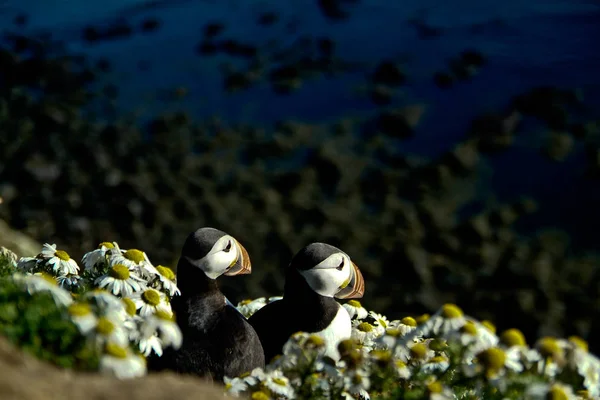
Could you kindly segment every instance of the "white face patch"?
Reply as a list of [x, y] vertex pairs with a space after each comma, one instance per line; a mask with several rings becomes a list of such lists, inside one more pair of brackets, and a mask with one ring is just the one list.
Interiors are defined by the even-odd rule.
[[330, 256], [309, 270], [299, 270], [298, 272], [302, 275], [313, 291], [323, 296], [329, 297], [333, 297], [343, 288], [348, 285], [350, 281], [352, 264], [348, 256], [342, 253], [335, 253]]
[[216, 242], [206, 256], [198, 260], [194, 260], [187, 258], [190, 263], [204, 272], [206, 276], [212, 279], [215, 279], [220, 276], [233, 266], [239, 257], [239, 250], [236, 242], [234, 238], [228, 235], [225, 235]]

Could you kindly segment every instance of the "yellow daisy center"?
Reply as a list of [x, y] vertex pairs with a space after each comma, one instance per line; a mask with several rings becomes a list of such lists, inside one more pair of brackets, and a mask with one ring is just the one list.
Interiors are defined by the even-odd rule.
[[415, 322], [416, 321], [418, 325], [421, 325], [428, 321], [430, 319], [430, 315], [426, 313], [427, 314], [423, 314], [415, 318]]
[[114, 330], [115, 326], [111, 321], [104, 317], [101, 317], [98, 321], [96, 328], [96, 331], [101, 334], [107, 336], [111, 334]]
[[90, 315], [92, 312], [90, 305], [86, 303], [74, 303], [70, 305], [69, 304], [68, 310], [69, 314], [76, 317], [80, 317], [88, 315]]
[[493, 375], [498, 372], [504, 367], [506, 359], [506, 355], [504, 351], [496, 347], [492, 347], [478, 354], [477, 359], [484, 367], [488, 376]]
[[568, 339], [569, 343], [570, 342], [581, 349], [587, 352], [588, 352], [589, 348], [588, 344], [585, 340], [580, 337], [576, 336], [570, 336]]
[[435, 351], [438, 352], [444, 351], [448, 346], [448, 344], [444, 339], [436, 338], [429, 342], [429, 345], [428, 343], [430, 349]]
[[115, 264], [109, 271], [109, 275], [113, 278], [119, 280], [125, 280], [129, 279], [130, 275], [130, 271], [129, 270], [125, 265], [121, 264]]
[[239, 304], [241, 305], [239, 306], [244, 306], [249, 304], [253, 301], [249, 299], [244, 299], [246, 300], [242, 300]]
[[361, 308], [362, 306], [360, 302], [356, 300], [351, 300], [346, 303], [352, 307], [357, 308]]
[[107, 343], [105, 347], [105, 353], [114, 357], [123, 359], [128, 357], [127, 356], [127, 352], [126, 348], [123, 347], [113, 343]]
[[226, 383], [224, 386], [225, 390], [227, 390], [231, 389], [232, 386], [231, 383]]
[[269, 400], [270, 398], [270, 396], [266, 393], [262, 391], [256, 391], [258, 392], [253, 392], [251, 396], [251, 400]]
[[412, 358], [418, 359], [422, 359], [426, 356], [429, 349], [426, 345], [421, 343], [416, 343], [410, 350], [410, 354]]
[[160, 304], [161, 300], [159, 293], [159, 292], [153, 289], [148, 289], [142, 293], [141, 297], [144, 302], [152, 306], [156, 306]]
[[483, 326], [493, 333], [496, 333], [496, 327], [491, 321], [487, 320], [484, 320], [480, 322]]
[[71, 259], [69, 255], [66, 251], [60, 250], [56, 250], [54, 254], [56, 257], [63, 261], [68, 261]]
[[407, 367], [406, 363], [404, 363], [404, 362], [400, 360], [397, 360], [396, 359], [395, 364], [398, 369], [402, 369]]
[[508, 329], [501, 334], [500, 339], [502, 343], [509, 347], [516, 346], [525, 346], [526, 342], [525, 338], [523, 334], [520, 330], [516, 329]]
[[316, 347], [322, 347], [324, 344], [324, 339], [321, 337], [317, 335], [310, 335], [307, 339], [306, 344], [309, 345]]
[[58, 286], [58, 284], [55, 277], [47, 273], [43, 272], [42, 272], [38, 274], [35, 274], [40, 277], [49, 283], [50, 283], [55, 286]]
[[392, 355], [391, 357], [391, 352], [387, 350], [376, 349], [371, 351], [370, 354], [373, 358], [381, 362], [387, 363], [391, 361]]
[[442, 363], [447, 361], [447, 359], [445, 357], [441, 356], [434, 356], [430, 361], [430, 363]]
[[134, 302], [129, 298], [122, 298], [123, 304], [124, 302], [125, 309], [128, 315], [132, 316], [136, 314], [136, 306]]
[[374, 327], [370, 324], [366, 322], [361, 322], [357, 327], [358, 330], [364, 332], [369, 332], [373, 331]]
[[463, 311], [456, 305], [454, 304], [445, 304], [442, 308], [442, 310], [441, 315], [446, 319], [453, 319], [462, 318], [464, 315]]
[[554, 357], [561, 354], [561, 349], [558, 342], [555, 338], [551, 337], [542, 337], [538, 342], [537, 347], [540, 353], [541, 354], [546, 357]]
[[114, 245], [112, 243], [108, 242], [103, 242], [99, 244], [98, 248], [100, 248], [104, 247], [110, 249], [114, 248]]
[[145, 259], [144, 254], [142, 251], [135, 249], [129, 249], [124, 253], [124, 257], [131, 261], [132, 261], [138, 264], [144, 261]]
[[174, 321], [174, 315], [165, 311], [161, 310], [156, 310], [155, 314], [154, 314], [157, 318], [168, 321]]
[[273, 378], [272, 381], [276, 384], [280, 386], [287, 386], [287, 381], [285, 379], [277, 377]]
[[431, 393], [442, 393], [443, 389], [443, 385], [438, 381], [436, 381], [429, 383], [427, 386], [428, 391]]
[[239, 375], [240, 379], [241, 377], [242, 379], [247, 377], [250, 376], [251, 372], [247, 371]]
[[413, 318], [409, 316], [407, 317], [402, 318], [401, 323], [408, 326], [415, 327], [417, 326], [417, 321]]
[[338, 344], [338, 351], [343, 354], [347, 354], [347, 353], [352, 351], [356, 348], [356, 344], [354, 340], [350, 339], [345, 339]]
[[586, 390], [578, 390], [576, 393], [577, 396], [583, 399], [589, 399], [589, 392]]
[[467, 321], [460, 329], [461, 332], [469, 335], [473, 335], [473, 336], [477, 334], [477, 328], [475, 324], [471, 321]]
[[157, 271], [163, 276], [169, 280], [173, 281], [175, 279], [175, 275], [173, 271], [168, 267], [160, 265], [156, 267]]
[[398, 337], [402, 336], [402, 332], [399, 329], [395, 328], [389, 328], [387, 329], [386, 330], [386, 335], [394, 337]]
[[568, 400], [568, 396], [567, 395], [562, 388], [561, 388], [557, 386], [552, 386], [554, 387], [551, 387], [546, 396], [546, 399], [551, 400]]

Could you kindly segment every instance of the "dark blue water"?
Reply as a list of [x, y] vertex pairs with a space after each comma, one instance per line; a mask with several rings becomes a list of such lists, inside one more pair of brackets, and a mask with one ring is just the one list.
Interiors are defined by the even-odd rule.
[[[300, 90], [289, 96], [274, 95], [266, 81], [247, 91], [229, 94], [222, 90], [219, 65], [227, 59], [220, 57], [200, 57], [194, 50], [201, 37], [202, 26], [209, 21], [220, 20], [226, 24], [225, 36], [261, 46], [276, 38], [282, 45], [293, 43], [300, 35], [327, 36], [337, 43], [337, 55], [362, 65], [373, 66], [383, 57], [403, 61], [410, 81], [397, 95], [398, 104], [423, 103], [427, 105], [426, 115], [413, 138], [402, 143], [402, 150], [409, 154], [434, 156], [448, 149], [463, 137], [471, 119], [477, 114], [504, 107], [512, 96], [538, 85], [554, 85], [580, 88], [588, 105], [598, 117], [600, 108], [600, 45], [600, 4], [596, 1], [435, 1], [362, 1], [348, 8], [351, 18], [333, 24], [321, 15], [315, 1], [306, 0], [284, 1], [192, 1], [90, 0], [86, 1], [11, 0], [0, 2], [0, 26], [9, 26], [15, 15], [23, 12], [29, 15], [28, 32], [51, 31], [55, 38], [66, 40], [71, 51], [83, 52], [94, 58], [107, 58], [113, 63], [109, 79], [118, 84], [120, 91], [118, 106], [123, 111], [142, 111], [146, 117], [168, 109], [184, 109], [200, 120], [215, 114], [229, 121], [269, 125], [284, 118], [323, 123], [344, 117], [368, 115], [375, 108], [361, 90], [365, 82], [363, 73], [350, 73], [330, 79], [320, 78], [303, 84]], [[521, 134], [514, 149], [488, 160], [490, 172], [484, 176], [481, 197], [482, 202], [507, 201], [525, 193], [541, 200], [540, 212], [523, 223], [523, 230], [534, 230], [543, 226], [567, 228], [579, 246], [597, 248], [594, 232], [600, 224], [600, 184], [584, 179], [583, 149], [581, 145], [562, 163], [551, 163], [539, 155], [539, 145], [544, 137], [538, 126], [532, 124], [531, 129]], [[469, 48], [480, 50], [489, 62], [473, 80], [444, 91], [434, 85], [431, 78], [434, 72], [444, 69], [449, 59]], [[123, 18], [134, 25], [149, 16], [157, 17], [162, 28], [154, 33], [134, 36], [128, 39], [90, 45], [81, 39], [81, 29], [88, 24], [103, 26]], [[166, 105], [156, 99], [158, 91], [179, 86], [188, 87], [190, 95], [176, 104]], [[440, 36], [424, 40], [419, 37], [411, 20], [419, 18], [440, 32]], [[273, 27], [258, 26], [255, 21], [261, 11], [276, 11], [281, 18]], [[285, 26], [288, 22], [297, 25], [297, 34], [290, 34]], [[139, 71], [141, 61], [150, 67], [147, 71]]]

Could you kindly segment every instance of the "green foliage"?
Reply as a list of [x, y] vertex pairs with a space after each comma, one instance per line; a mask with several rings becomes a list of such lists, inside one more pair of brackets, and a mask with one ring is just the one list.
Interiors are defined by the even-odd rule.
[[[96, 369], [98, 360], [96, 354], [86, 344], [86, 338], [80, 334], [77, 328], [66, 315], [64, 307], [57, 306], [48, 292], [42, 292], [31, 295], [9, 278], [4, 276], [0, 281], [0, 334], [8, 338], [11, 342], [37, 357], [62, 367], [86, 370]], [[2, 263], [0, 263], [0, 270], [4, 272]]]
[[15, 266], [10, 258], [1, 253], [0, 254], [0, 278], [12, 275], [16, 270]]

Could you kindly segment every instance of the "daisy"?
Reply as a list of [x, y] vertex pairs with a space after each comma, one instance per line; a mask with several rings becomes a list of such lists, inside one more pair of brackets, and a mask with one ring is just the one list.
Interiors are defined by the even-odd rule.
[[373, 325], [365, 321], [354, 319], [352, 321], [352, 325], [351, 338], [357, 341], [361, 345], [368, 348], [374, 346], [374, 339], [380, 336], [380, 331]]
[[120, 250], [116, 242], [112, 243], [108, 242], [103, 242], [99, 244], [98, 248], [92, 251], [85, 254], [82, 258], [82, 263], [87, 271], [97, 272], [102, 271], [106, 264], [107, 253], [111, 252], [120, 253]]
[[163, 293], [151, 288], [144, 289], [146, 290], [136, 292], [128, 296], [135, 304], [140, 316], [145, 317], [155, 313], [159, 310], [164, 312], [171, 313], [171, 309], [170, 305], [167, 301], [166, 295]]
[[140, 328], [136, 339], [137, 339], [139, 351], [147, 358], [153, 352], [160, 357], [163, 353], [163, 349], [162, 344], [155, 330], [153, 330], [147, 325], [142, 324]]
[[451, 389], [445, 386], [439, 381], [432, 381], [427, 386], [427, 393], [429, 394], [428, 398], [431, 400], [453, 400], [455, 397]]
[[416, 329], [417, 325], [417, 321], [412, 317], [408, 316], [401, 319], [402, 320], [397, 320], [391, 321], [388, 325], [387, 331], [391, 329], [397, 329], [400, 336], [404, 336]]
[[495, 379], [503, 376], [506, 371], [506, 353], [500, 347], [492, 347], [478, 354], [477, 355], [474, 363], [463, 365], [463, 369], [466, 375], [471, 377], [479, 374], [483, 374], [489, 380]]
[[116, 318], [112, 315], [99, 317], [95, 326], [93, 334], [97, 345], [102, 346], [109, 342], [124, 346], [128, 346], [129, 342], [129, 334], [122, 321]]
[[104, 353], [101, 357], [99, 363], [99, 369], [101, 373], [113, 375], [119, 379], [124, 379], [140, 377], [146, 375], [146, 363], [145, 359], [132, 353], [132, 352], [128, 347], [113, 343], [107, 343], [104, 349]]
[[108, 273], [96, 279], [95, 283], [100, 288], [105, 288], [115, 295], [129, 296], [135, 292], [141, 291], [144, 287], [144, 280], [133, 273], [128, 269], [128, 267], [122, 264], [114, 264], [109, 268]]
[[109, 255], [109, 263], [111, 266], [116, 265], [124, 265], [129, 269], [136, 272], [141, 277], [147, 280], [151, 280], [159, 274], [155, 267], [153, 266], [145, 252], [137, 249], [130, 249], [128, 250], [122, 250], [118, 253], [116, 252]]
[[181, 331], [179, 327], [173, 320], [173, 315], [169, 313], [158, 311], [158, 312], [145, 318], [141, 323], [139, 332], [138, 343], [140, 349], [147, 357], [153, 351], [160, 356], [162, 355], [162, 349], [166, 347], [172, 347], [176, 349], [180, 348], [183, 340]]
[[278, 398], [282, 396], [288, 399], [293, 399], [295, 396], [294, 390], [288, 378], [284, 376], [282, 372], [278, 370], [274, 370], [268, 372], [262, 382], [265, 387]]
[[600, 359], [592, 354], [588, 353], [588, 345], [586, 341], [578, 337], [570, 336], [564, 345], [567, 349], [566, 353], [567, 363], [572, 370], [576, 370], [579, 375], [584, 378], [584, 387], [588, 390], [588, 395], [592, 398], [600, 397]]
[[66, 251], [56, 249], [56, 245], [45, 243], [41, 252], [38, 257], [41, 261], [45, 261], [46, 265], [51, 267], [52, 271], [57, 275], [77, 275], [79, 271], [79, 268], [77, 264], [69, 255]]
[[536, 343], [535, 347], [541, 356], [541, 360], [538, 364], [538, 372], [549, 377], [553, 377], [561, 371], [566, 362], [564, 345], [557, 339], [553, 337], [541, 337]]
[[88, 335], [96, 326], [98, 322], [98, 318], [93, 312], [91, 307], [88, 303], [78, 302], [70, 305], [67, 310], [72, 322], [77, 326], [82, 335]]
[[453, 304], [446, 304], [441, 307], [441, 309], [433, 315], [425, 322], [416, 329], [413, 333], [418, 332], [425, 337], [431, 337], [449, 333], [453, 331], [456, 331], [462, 327], [467, 321], [461, 309], [457, 306]]
[[536, 400], [555, 399], [576, 400], [577, 397], [570, 386], [558, 383], [551, 384], [547, 383], [533, 383], [525, 390], [525, 398], [528, 400]]
[[462, 327], [455, 331], [451, 331], [440, 335], [440, 338], [450, 341], [455, 341], [459, 343], [464, 347], [468, 347], [467, 356], [473, 356], [478, 353], [489, 348], [497, 345], [499, 341], [495, 334], [478, 321], [468, 319]]
[[365, 319], [368, 315], [368, 311], [363, 307], [359, 301], [355, 300], [351, 300], [342, 305], [346, 310], [352, 319], [360, 319], [358, 320]]
[[429, 374], [433, 374], [443, 372], [447, 370], [450, 364], [448, 357], [443, 355], [439, 355], [441, 356], [436, 356], [432, 358], [420, 368], [422, 371]]
[[159, 283], [159, 289], [164, 291], [170, 296], [180, 295], [181, 293], [177, 286], [175, 282], [176, 278], [175, 274], [170, 268], [160, 265], [156, 267], [157, 275]]
[[73, 301], [71, 293], [59, 287], [54, 277], [48, 275], [44, 273], [37, 273], [33, 275], [12, 274], [12, 276], [15, 282], [24, 285], [28, 293], [32, 294], [40, 292], [49, 292], [56, 304], [65, 305], [70, 305]]
[[267, 300], [265, 297], [261, 297], [254, 300], [246, 299], [239, 302], [236, 308], [239, 312], [247, 318], [250, 318], [253, 314], [259, 310], [267, 304]]
[[374, 325], [379, 336], [383, 334], [387, 328], [389, 324], [387, 317], [381, 314], [375, 313], [374, 311], [370, 311], [368, 315], [369, 318], [373, 320], [372, 324]]
[[403, 379], [406, 380], [410, 378], [412, 374], [412, 370], [408, 367], [406, 363], [400, 360], [395, 360], [394, 363], [394, 370], [399, 379]]
[[427, 362], [435, 356], [435, 352], [429, 348], [429, 344], [430, 340], [419, 342], [412, 342], [405, 345], [400, 345], [396, 347], [394, 357], [403, 362], [408, 364], [421, 365]]
[[83, 294], [82, 298], [89, 301], [99, 315], [115, 314], [120, 315], [124, 321], [126, 315], [126, 310], [125, 305], [121, 299], [102, 289], [94, 289]]
[[241, 394], [242, 394], [248, 389], [248, 385], [241, 377], [230, 378], [226, 376], [224, 377], [225, 391], [237, 398]]
[[365, 370], [361, 368], [347, 370], [344, 376], [344, 386], [346, 390], [352, 394], [356, 394], [359, 395], [367, 392], [370, 386], [370, 382], [369, 375]]

